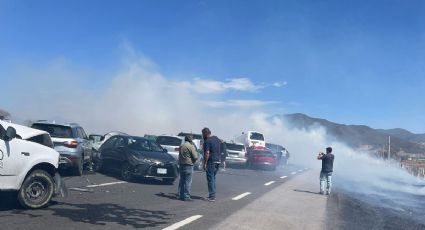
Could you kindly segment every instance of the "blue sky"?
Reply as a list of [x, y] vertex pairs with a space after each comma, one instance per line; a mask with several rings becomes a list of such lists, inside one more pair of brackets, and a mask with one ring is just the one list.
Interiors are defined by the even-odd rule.
[[[25, 78], [12, 77], [25, 66], [38, 69], [47, 68], [53, 63], [63, 61], [68, 68], [90, 76], [81, 80], [85, 86], [101, 92], [107, 85], [111, 72], [118, 72], [123, 62], [123, 45], [130, 44], [132, 48], [153, 62], [158, 70], [168, 78], [181, 82], [223, 83], [217, 87], [227, 87], [236, 83], [231, 79], [244, 79], [248, 89], [226, 88], [217, 100], [231, 102], [238, 105], [243, 104], [234, 102], [270, 102], [258, 108], [276, 113], [287, 113], [300, 112], [346, 124], [363, 124], [378, 128], [402, 127], [412, 131], [425, 133], [425, 35], [425, 1], [409, 1], [393, 0], [371, 1], [174, 1], [18, 1], [0, 0], [0, 73], [6, 92], [12, 93]], [[13, 99], [2, 100], [0, 106], [13, 111], [24, 104]], [[273, 87], [273, 83], [280, 83], [279, 87]]]

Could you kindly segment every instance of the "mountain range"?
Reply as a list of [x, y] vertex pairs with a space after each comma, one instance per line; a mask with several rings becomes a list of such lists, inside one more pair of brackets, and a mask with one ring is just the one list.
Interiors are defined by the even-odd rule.
[[320, 126], [324, 127], [328, 135], [336, 140], [344, 143], [353, 148], [361, 148], [384, 153], [388, 151], [389, 135], [391, 138], [391, 156], [402, 157], [400, 156], [411, 154], [425, 154], [425, 134], [415, 134], [407, 130], [399, 128], [389, 129], [374, 129], [365, 125], [352, 125], [340, 124], [319, 118], [314, 118], [301, 113], [296, 113], [292, 114], [287, 114], [282, 116], [286, 119], [292, 128], [299, 128], [308, 130]]

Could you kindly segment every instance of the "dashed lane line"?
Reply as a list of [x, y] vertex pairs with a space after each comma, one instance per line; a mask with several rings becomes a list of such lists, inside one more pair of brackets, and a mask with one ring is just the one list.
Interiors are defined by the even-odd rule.
[[204, 217], [201, 215], [197, 215], [187, 218], [186, 219], [176, 223], [170, 226], [163, 229], [164, 230], [175, 230], [180, 228], [197, 220], [198, 219]]
[[293, 175], [297, 174], [297, 172], [292, 172], [291, 175]]
[[241, 194], [233, 198], [231, 199], [235, 201], [236, 201], [241, 199], [251, 194], [251, 192], [247, 192], [242, 194]]
[[99, 184], [85, 186], [88, 188], [100, 187], [114, 185], [119, 184], [123, 184], [128, 182], [122, 181], [117, 181], [119, 182], [114, 182]]
[[67, 189], [71, 191], [84, 192], [92, 193], [95, 191], [91, 189], [87, 189], [75, 187], [72, 187]]
[[279, 178], [284, 179], [288, 177], [286, 176], [283, 176]]
[[275, 183], [275, 181], [271, 181], [266, 183], [263, 185], [268, 186]]

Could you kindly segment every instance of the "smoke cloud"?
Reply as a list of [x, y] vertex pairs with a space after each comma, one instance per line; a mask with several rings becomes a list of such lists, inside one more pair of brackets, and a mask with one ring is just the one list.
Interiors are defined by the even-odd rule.
[[389, 197], [393, 196], [393, 192], [397, 192], [425, 196], [425, 188], [420, 186], [412, 186], [424, 183], [395, 166], [370, 157], [369, 154], [356, 151], [341, 143], [333, 142], [334, 138], [328, 138], [325, 128], [317, 127], [308, 131], [300, 129], [291, 129], [286, 120], [279, 116], [257, 111], [267, 111], [267, 107], [271, 104], [275, 107], [277, 102], [255, 100], [254, 106], [246, 106], [251, 102], [235, 98], [226, 98], [222, 91], [246, 89], [248, 91], [258, 91], [248, 79], [236, 79], [221, 83], [214, 81], [215, 87], [212, 94], [201, 92], [195, 87], [205, 87], [203, 80], [196, 78], [193, 82], [185, 80], [184, 82], [163, 76], [153, 62], [141, 55], [135, 55], [133, 51], [115, 74], [106, 75], [101, 83], [87, 81], [93, 73], [89, 71], [79, 70], [62, 61], [52, 63], [48, 68], [35, 68], [18, 71], [14, 76], [20, 83], [13, 108], [10, 109], [13, 114], [25, 119], [54, 119], [71, 121], [80, 123], [90, 132], [102, 134], [113, 130], [122, 131], [133, 135], [156, 134], [175, 134], [181, 131], [199, 133], [203, 127], [210, 127], [213, 133], [226, 140], [230, 140], [236, 135], [247, 130], [258, 130], [265, 134], [267, 141], [284, 145], [291, 153], [290, 162], [312, 168], [320, 168], [320, 162], [316, 160], [317, 153], [332, 145], [335, 153], [335, 185], [360, 194], [372, 194]]

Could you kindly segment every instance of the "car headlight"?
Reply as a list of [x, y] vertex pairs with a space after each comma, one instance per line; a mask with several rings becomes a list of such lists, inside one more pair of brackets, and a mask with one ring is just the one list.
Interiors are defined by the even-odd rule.
[[145, 163], [149, 164], [153, 164], [157, 165], [162, 163], [161, 162], [157, 160], [148, 158], [140, 158], [142, 159], [138, 159]]

